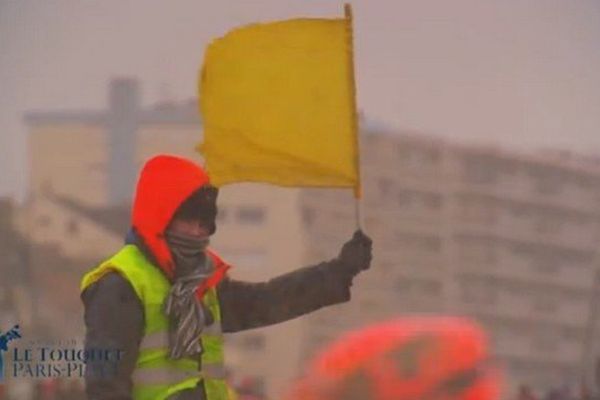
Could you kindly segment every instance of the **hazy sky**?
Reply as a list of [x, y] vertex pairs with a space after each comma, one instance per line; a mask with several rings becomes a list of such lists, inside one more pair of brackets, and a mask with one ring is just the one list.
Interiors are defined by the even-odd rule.
[[[463, 140], [495, 143], [517, 148], [556, 147], [600, 155], [600, 0], [365, 0], [354, 2], [358, 104], [367, 114], [392, 126]], [[106, 105], [107, 82], [111, 76], [136, 76], [142, 80], [144, 103], [149, 104], [167, 96], [176, 101], [195, 96], [197, 72], [207, 41], [241, 24], [302, 16], [339, 16], [343, 15], [342, 2], [330, 0], [248, 0], [228, 1], [182, 0], [0, 0], [0, 194], [22, 194], [26, 173], [25, 129], [22, 123], [22, 113], [27, 110], [102, 108]]]

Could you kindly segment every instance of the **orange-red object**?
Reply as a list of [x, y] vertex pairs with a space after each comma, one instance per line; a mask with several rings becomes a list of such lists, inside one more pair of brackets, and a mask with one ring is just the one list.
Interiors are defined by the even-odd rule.
[[[161, 269], [166, 273], [169, 278], [173, 278], [174, 266], [172, 255], [166, 242], [164, 233], [176, 210], [188, 197], [203, 186], [210, 183], [208, 175], [200, 166], [188, 160], [179, 157], [167, 155], [159, 155], [149, 160], [143, 167], [137, 185], [132, 216], [132, 225], [152, 253]], [[215, 253], [209, 250], [208, 251], [216, 266], [216, 272], [198, 288], [198, 295], [200, 299], [206, 289], [217, 285], [224, 276], [229, 266]]]
[[476, 324], [466, 319], [446, 317], [424, 318], [402, 318], [369, 327], [345, 336], [327, 348], [310, 364], [307, 376], [294, 388], [289, 398], [295, 400], [494, 400], [499, 396], [499, 373], [490, 363], [486, 335]]

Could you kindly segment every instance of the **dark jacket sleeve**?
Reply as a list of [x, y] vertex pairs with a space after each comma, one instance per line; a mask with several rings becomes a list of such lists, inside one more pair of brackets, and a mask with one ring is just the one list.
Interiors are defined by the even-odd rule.
[[131, 377], [138, 355], [140, 342], [143, 334], [144, 324], [144, 315], [143, 308], [132, 287], [118, 272], [111, 272], [89, 287], [81, 294], [85, 309], [84, 319], [86, 327], [85, 348], [89, 355], [94, 350], [110, 350], [112, 355], [109, 360], [102, 359], [88, 360], [86, 367], [85, 381], [87, 398], [91, 400], [130, 400], [132, 396], [132, 386]]
[[266, 282], [256, 283], [243, 282], [225, 278], [217, 288], [221, 307], [223, 331], [228, 333], [270, 325], [289, 320], [302, 315], [316, 310], [322, 307], [350, 300], [350, 288], [353, 276], [346, 271], [337, 259], [310, 267], [306, 267], [274, 278]]

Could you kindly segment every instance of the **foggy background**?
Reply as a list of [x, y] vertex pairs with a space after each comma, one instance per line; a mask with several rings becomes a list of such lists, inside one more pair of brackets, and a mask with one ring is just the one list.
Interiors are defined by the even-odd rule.
[[[594, 0], [418, 1], [354, 1], [356, 62], [359, 107], [369, 116], [391, 126], [448, 137], [526, 147], [559, 147], [593, 154], [600, 152], [600, 2]], [[22, 117], [24, 110], [97, 108], [105, 106], [105, 85], [111, 76], [136, 76], [142, 81], [144, 103], [193, 98], [196, 94], [196, 76], [206, 44], [232, 27], [253, 22], [304, 16], [334, 17], [343, 15], [342, 1], [219, 1], [180, 0], [171, 2], [151, 0], [64, 1], [0, 0], [0, 192], [23, 198], [26, 178], [25, 133]]]
[[[353, 2], [356, 76], [362, 138], [361, 158], [365, 196], [362, 202], [366, 231], [374, 238], [374, 266], [354, 282], [351, 301], [284, 324], [234, 335], [227, 342], [227, 361], [237, 388], [248, 382], [261, 397], [279, 398], [307, 360], [345, 331], [399, 315], [432, 314], [466, 315], [477, 320], [488, 333], [494, 352], [508, 376], [503, 399], [511, 399], [520, 384], [528, 384], [540, 395], [563, 386], [576, 393], [586, 377], [589, 388], [600, 390], [600, 311], [597, 306], [600, 284], [600, 26], [600, 1], [510, 0], [498, 1], [372, 1]], [[19, 320], [29, 336], [81, 339], [84, 330], [78, 284], [84, 272], [119, 249], [129, 225], [129, 203], [136, 172], [151, 155], [167, 152], [197, 159], [193, 147], [201, 137], [201, 122], [196, 111], [197, 75], [207, 43], [239, 25], [298, 17], [343, 17], [343, 2], [322, 0], [202, 1], [58, 1], [0, 0], [0, 275], [0, 330]], [[238, 184], [222, 189], [219, 200], [219, 230], [210, 243], [233, 266], [233, 277], [255, 281], [334, 257], [355, 228], [354, 203], [349, 190], [281, 189], [265, 185]], [[41, 381], [16, 380], [10, 384], [10, 399], [38, 399], [33, 391]], [[80, 399], [81, 381], [61, 382]]]

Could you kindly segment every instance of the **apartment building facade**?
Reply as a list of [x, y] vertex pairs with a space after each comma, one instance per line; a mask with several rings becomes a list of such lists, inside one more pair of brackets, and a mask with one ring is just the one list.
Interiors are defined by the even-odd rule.
[[[595, 351], [593, 345], [599, 336], [594, 307], [599, 263], [597, 245], [600, 234], [600, 167], [596, 161], [563, 154], [522, 155], [491, 148], [469, 147], [411, 134], [381, 134], [371, 131], [362, 136], [365, 228], [374, 238], [374, 267], [358, 279], [354, 289], [357, 295], [344, 314], [329, 309], [309, 318], [313, 326], [305, 343], [307, 354], [336, 337], [340, 331], [368, 322], [408, 314], [455, 314], [476, 318], [490, 335], [496, 360], [507, 372], [507, 390], [514, 390], [520, 382], [542, 390], [561, 384], [579, 384], [582, 367], [591, 372]], [[302, 205], [315, 259], [326, 249], [341, 239], [354, 221], [351, 195], [340, 191], [310, 191], [302, 195]]]

